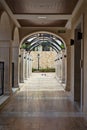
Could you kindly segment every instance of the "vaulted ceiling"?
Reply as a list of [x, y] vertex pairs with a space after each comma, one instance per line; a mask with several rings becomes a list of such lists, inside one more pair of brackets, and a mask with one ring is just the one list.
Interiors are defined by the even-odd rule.
[[73, 12], [79, 0], [3, 0], [7, 5], [17, 20], [21, 26], [26, 27], [65, 27], [66, 24]]

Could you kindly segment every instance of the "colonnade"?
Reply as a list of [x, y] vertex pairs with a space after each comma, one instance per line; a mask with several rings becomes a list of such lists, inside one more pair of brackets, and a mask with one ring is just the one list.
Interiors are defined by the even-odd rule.
[[19, 57], [20, 59], [19, 58], [20, 62], [19, 61], [20, 65], [19, 63], [20, 71], [19, 78], [21, 83], [25, 82], [23, 81], [26, 80], [31, 76], [32, 72], [32, 59], [29, 53], [30, 52], [24, 51], [26, 50], [21, 50]]
[[63, 50], [62, 51], [58, 53], [56, 61], [56, 77], [60, 83], [65, 84], [66, 86], [67, 77], [66, 73], [67, 69], [66, 64], [67, 60], [66, 62], [67, 58], [66, 60], [66, 52], [67, 51]]

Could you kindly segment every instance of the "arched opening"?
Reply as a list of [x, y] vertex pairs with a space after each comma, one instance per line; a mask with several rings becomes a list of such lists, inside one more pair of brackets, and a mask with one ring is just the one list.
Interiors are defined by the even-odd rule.
[[[24, 38], [21, 42], [20, 47], [20, 52], [19, 56], [21, 60], [21, 66], [20, 64], [21, 71], [20, 76], [21, 82], [24, 82], [24, 78], [25, 79], [29, 78], [32, 72], [33, 69], [33, 71], [42, 72], [52, 72], [52, 71], [56, 73], [56, 76], [57, 80], [65, 86], [66, 86], [66, 80], [67, 82], [66, 73], [67, 73], [66, 68], [67, 64], [66, 59], [66, 45], [63, 39], [60, 37], [54, 34], [49, 32], [45, 32], [41, 31], [42, 32], [37, 32], [29, 35]], [[49, 54], [51, 55], [48, 55]]]
[[11, 47], [12, 41], [11, 43], [12, 39], [12, 25], [10, 19], [10, 18], [6, 12], [4, 11], [3, 11], [0, 16], [0, 57], [1, 55], [0, 60], [0, 91], [3, 91], [1, 92], [0, 92], [2, 95], [7, 94], [9, 94], [11, 91], [11, 87], [8, 86], [11, 86], [11, 74], [10, 76], [11, 72], [11, 64], [10, 60], [11, 62], [11, 57], [12, 51]]

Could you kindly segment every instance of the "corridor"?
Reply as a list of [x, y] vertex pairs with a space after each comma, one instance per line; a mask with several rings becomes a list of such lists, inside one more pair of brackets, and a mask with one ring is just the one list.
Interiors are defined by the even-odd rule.
[[1, 110], [0, 115], [0, 130], [87, 130], [87, 123], [85, 119], [86, 114], [85, 116], [83, 113], [79, 112], [75, 104], [72, 102], [71, 97], [71, 93], [69, 92], [65, 92], [64, 88], [65, 87], [57, 81], [54, 73], [33, 73], [31, 77], [27, 80], [25, 81], [24, 85], [20, 89], [10, 100], [5, 107]]

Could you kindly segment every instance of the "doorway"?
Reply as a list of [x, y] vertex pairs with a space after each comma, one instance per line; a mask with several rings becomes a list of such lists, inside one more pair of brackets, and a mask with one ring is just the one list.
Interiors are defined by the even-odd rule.
[[0, 62], [0, 96], [3, 95], [4, 87], [4, 62]]
[[12, 87], [14, 87], [14, 63], [12, 63]]
[[82, 62], [82, 37], [81, 28], [81, 24], [79, 24], [79, 25], [75, 30], [75, 39], [74, 54], [74, 100], [77, 104], [82, 111], [82, 67], [83, 69]]

